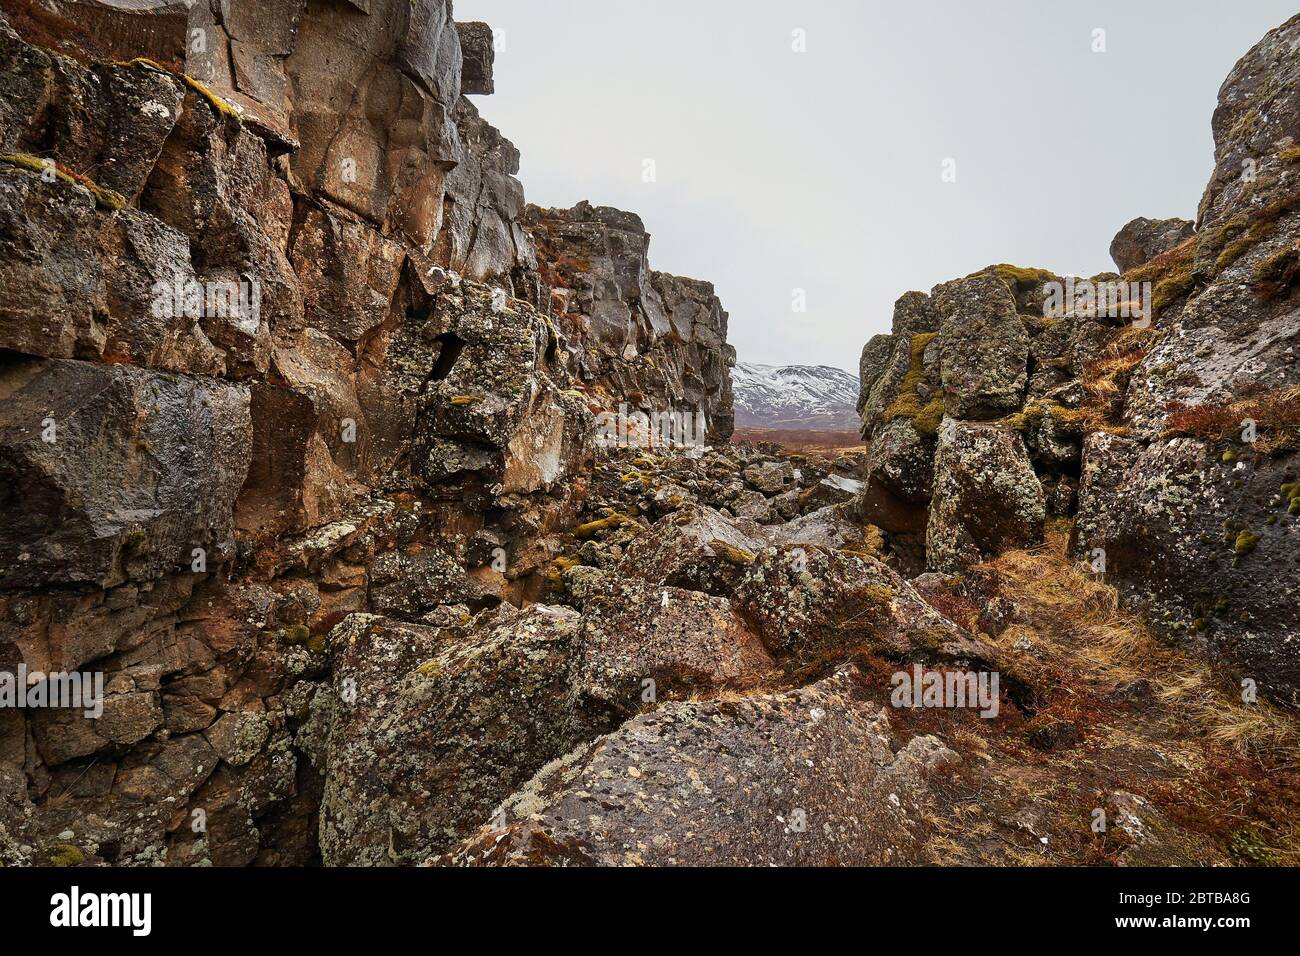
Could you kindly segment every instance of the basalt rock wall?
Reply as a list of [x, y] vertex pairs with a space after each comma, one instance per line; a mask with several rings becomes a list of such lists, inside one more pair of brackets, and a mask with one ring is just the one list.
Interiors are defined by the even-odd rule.
[[[2, 0], [0, 18], [0, 671], [103, 673], [103, 714], [91, 721], [68, 709], [0, 708], [0, 862], [41, 863], [70, 858], [127, 864], [286, 864], [318, 860], [321, 799], [337, 791], [326, 744], [354, 700], [332, 677], [346, 654], [329, 636], [353, 612], [380, 613], [386, 621], [459, 626], [474, 613], [532, 599], [588, 491], [595, 428], [591, 410], [634, 397], [635, 379], [610, 377], [598, 398], [552, 316], [518, 181], [519, 154], [464, 95], [492, 92], [492, 32], [483, 24], [457, 25], [448, 0], [271, 0], [263, 3], [121, 4], [95, 0]], [[725, 317], [706, 284], [658, 277], [690, 344], [666, 356], [664, 394], [723, 407]]]

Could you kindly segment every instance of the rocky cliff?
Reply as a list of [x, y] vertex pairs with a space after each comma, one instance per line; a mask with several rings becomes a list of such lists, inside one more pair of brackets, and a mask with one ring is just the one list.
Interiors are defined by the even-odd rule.
[[[620, 404], [706, 413], [715, 437], [730, 434], [726, 317], [708, 285], [647, 271], [638, 278], [657, 310], [648, 318], [633, 282], [621, 330], [606, 312], [598, 336], [582, 339], [568, 308], [551, 315], [550, 302], [586, 293], [539, 252], [527, 223], [516, 148], [480, 116], [466, 94], [492, 93], [493, 34], [485, 24], [456, 24], [447, 0], [133, 4], [4, 0], [0, 12], [0, 460], [5, 531], [0, 532], [0, 669], [13, 673], [102, 672], [106, 683], [102, 714], [92, 721], [65, 709], [2, 708], [0, 855], [8, 862], [45, 861], [50, 837], [75, 819], [80, 852], [111, 863], [293, 863], [317, 858], [319, 805], [333, 792], [323, 747], [332, 732], [332, 629], [354, 612], [449, 619], [536, 596], [586, 493], [596, 432], [592, 412]], [[622, 356], [623, 339], [646, 350], [639, 367]]]
[[[1059, 277], [1002, 265], [900, 300], [892, 330], [863, 351], [860, 403], [869, 450], [828, 461], [758, 444], [722, 445], [732, 420], [726, 315], [709, 285], [650, 271], [641, 220], [607, 207], [526, 208], [514, 149], [465, 98], [493, 90], [491, 30], [455, 21], [448, 0], [280, 0], [262, 4], [0, 0], [0, 861], [7, 865], [1139, 864], [1292, 862], [1299, 824], [1295, 718], [1271, 704], [1293, 690], [1295, 453], [1292, 168], [1297, 20], [1269, 35], [1229, 78], [1215, 123], [1221, 161], [1192, 238], [1183, 223], [1135, 223], [1117, 246], [1132, 279], [1153, 282], [1153, 323], [1129, 323], [1128, 299], [1044, 309]], [[659, 413], [699, 422], [685, 448], [653, 440]], [[1259, 682], [1259, 701], [1223, 678], [1224, 663]], [[934, 687], [962, 689], [962, 705], [930, 701]], [[1249, 185], [1230, 174], [1247, 157], [1258, 167]], [[1233, 437], [1241, 414], [1256, 423], [1251, 441]], [[76, 678], [102, 689], [65, 700]]]
[[1052, 519], [1072, 520], [1071, 553], [1118, 589], [1126, 606], [1140, 610], [1160, 634], [1233, 669], [1242, 680], [1285, 702], [1300, 703], [1300, 527], [1296, 522], [1300, 468], [1300, 314], [1294, 298], [1300, 202], [1297, 20], [1274, 30], [1238, 64], [1224, 84], [1213, 120], [1216, 166], [1201, 203], [1197, 221], [1135, 219], [1116, 236], [1110, 250], [1122, 272], [1082, 279], [1001, 264], [898, 300], [891, 333], [873, 338], [862, 351], [859, 409], [871, 450], [860, 514], [890, 532], [898, 552], [914, 570], [957, 574], [1010, 547], [1035, 547]]
[[575, 373], [613, 408], [623, 399], [634, 410], [704, 413], [710, 440], [727, 440], [734, 429], [730, 368], [735, 364], [735, 350], [726, 343], [728, 316], [709, 283], [650, 270], [648, 263], [649, 236], [637, 215], [584, 202], [569, 210], [528, 208], [525, 221], [538, 242], [543, 284], [551, 290], [551, 309], [573, 352]]

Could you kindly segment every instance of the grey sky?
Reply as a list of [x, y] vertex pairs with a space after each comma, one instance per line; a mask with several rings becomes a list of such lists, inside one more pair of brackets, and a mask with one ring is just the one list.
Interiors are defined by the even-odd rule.
[[[1267, 31], [1297, 12], [1283, 0], [1087, 0], [907, 0], [456, 0], [457, 19], [484, 19], [505, 35], [497, 60], [495, 96], [475, 98], [479, 107], [523, 152], [521, 178], [530, 202], [567, 207], [582, 199], [638, 212], [652, 234], [651, 261], [656, 269], [713, 281], [731, 317], [730, 338], [743, 362], [830, 364], [854, 371], [862, 343], [887, 327], [897, 296], [1003, 261], [1085, 275], [1114, 268], [1106, 251], [1117, 228], [1136, 215], [1192, 217], [1212, 165], [1211, 117], [1219, 87], [1236, 60]], [[791, 312], [794, 288], [807, 290], [807, 314]], [[955, 158], [957, 182], [941, 182], [941, 163]], [[1091, 52], [1094, 28], [1106, 30], [1106, 53]], [[793, 30], [806, 30], [807, 53], [792, 52]], [[657, 182], [641, 181], [645, 158], [655, 159]]]

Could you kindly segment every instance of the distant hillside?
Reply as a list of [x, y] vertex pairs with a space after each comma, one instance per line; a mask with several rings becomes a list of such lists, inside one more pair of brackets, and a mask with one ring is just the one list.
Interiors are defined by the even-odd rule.
[[732, 373], [736, 423], [737, 427], [758, 427], [776, 429], [805, 429], [856, 430], [859, 424], [856, 407], [859, 391], [859, 377], [841, 369], [824, 366], [772, 366], [739, 362]]

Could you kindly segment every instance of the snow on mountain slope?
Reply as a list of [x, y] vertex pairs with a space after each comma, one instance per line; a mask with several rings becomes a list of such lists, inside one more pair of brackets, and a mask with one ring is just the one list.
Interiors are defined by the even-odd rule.
[[859, 423], [856, 407], [859, 390], [859, 377], [841, 369], [824, 366], [791, 366], [779, 367], [738, 362], [732, 373], [736, 426], [799, 429], [858, 429]]

